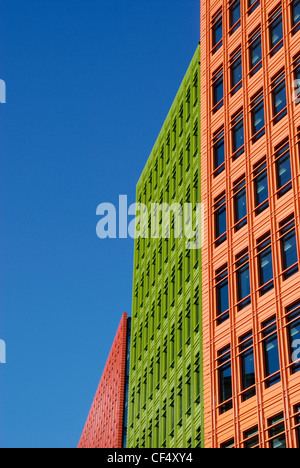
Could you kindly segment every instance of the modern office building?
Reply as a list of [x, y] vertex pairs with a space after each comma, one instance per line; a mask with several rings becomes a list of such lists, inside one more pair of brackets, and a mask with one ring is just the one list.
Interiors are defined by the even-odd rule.
[[85, 426], [80, 440], [78, 448], [119, 448], [126, 447], [127, 430], [128, 396], [128, 381], [129, 363], [131, 319], [124, 313], [110, 353], [94, 400]]
[[217, 448], [290, 448], [299, 447], [300, 423], [300, 281], [299, 264], [300, 242], [300, 168], [299, 163], [300, 107], [294, 81], [300, 78], [300, 0], [201, 0], [201, 114], [202, 200], [205, 211], [205, 243], [203, 249], [203, 336], [204, 360], [205, 447]]
[[[201, 324], [201, 307], [200, 248], [188, 249], [187, 235], [180, 236], [180, 231], [194, 219], [195, 207], [200, 201], [200, 48], [198, 47], [137, 186], [137, 204], [143, 204], [143, 215], [149, 214], [146, 220], [142, 216], [138, 226], [141, 235], [135, 242], [133, 305], [129, 400], [128, 431], [128, 448], [200, 447], [203, 434], [201, 430], [203, 411], [201, 363], [202, 359]], [[153, 208], [152, 204], [172, 206], [170, 211]], [[185, 203], [193, 206], [191, 211], [183, 207]], [[170, 215], [170, 220], [165, 223], [164, 215]]]

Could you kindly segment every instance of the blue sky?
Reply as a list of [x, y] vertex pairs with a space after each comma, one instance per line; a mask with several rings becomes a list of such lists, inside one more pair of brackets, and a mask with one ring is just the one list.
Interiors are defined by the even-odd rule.
[[0, 77], [7, 83], [7, 105], [0, 105], [0, 212], [1, 218], [0, 243], [0, 337], [7, 343], [7, 365], [0, 365], [0, 447], [76, 447], [79, 439], [123, 311], [131, 312], [133, 240], [99, 240], [96, 235], [96, 207], [103, 202], [117, 203], [119, 194], [127, 194], [129, 203], [134, 203], [136, 184], [199, 41], [199, 0], [0, 0]]

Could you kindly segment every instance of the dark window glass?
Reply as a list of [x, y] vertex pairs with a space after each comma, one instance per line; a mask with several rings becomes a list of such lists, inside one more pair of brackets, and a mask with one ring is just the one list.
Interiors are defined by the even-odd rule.
[[254, 166], [254, 172], [255, 197], [256, 215], [260, 214], [264, 210], [269, 207], [269, 200], [268, 179], [267, 164], [265, 159]]
[[213, 78], [213, 112], [217, 112], [223, 105], [224, 90], [223, 81], [223, 69], [219, 69], [214, 75]]
[[233, 155], [234, 159], [237, 159], [244, 151], [244, 129], [243, 112], [239, 112], [239, 113], [235, 115], [232, 121], [232, 145]]
[[223, 31], [222, 12], [220, 12], [213, 18], [212, 33], [213, 53], [215, 53], [222, 45]]
[[262, 52], [261, 33], [260, 29], [258, 30], [252, 34], [249, 40], [249, 49], [250, 69], [250, 73], [252, 77], [262, 66]]
[[249, 15], [250, 14], [260, 5], [260, 0], [248, 0]]
[[241, 376], [241, 388], [243, 393], [242, 396], [242, 401], [246, 401], [256, 395], [255, 380], [255, 366], [254, 361], [253, 338], [252, 333], [249, 333], [240, 339], [240, 354]]
[[225, 143], [224, 134], [224, 130], [222, 127], [222, 130], [221, 130], [214, 135], [214, 145], [213, 149], [214, 157], [214, 162], [215, 176], [219, 175], [219, 174], [225, 170]]
[[231, 3], [231, 4], [229, 8], [230, 28], [230, 32], [231, 34], [236, 31], [239, 27], [241, 23], [241, 9], [240, 0], [236, 0]]
[[284, 144], [280, 145], [277, 149], [275, 156], [276, 162], [277, 186], [278, 194], [280, 197], [287, 193], [288, 191], [292, 189], [292, 180], [291, 163], [290, 156], [289, 143], [285, 142]]
[[293, 99], [296, 105], [298, 105], [300, 102], [300, 54], [299, 54], [295, 57], [293, 65], [294, 69], [294, 80], [295, 80], [294, 84], [293, 88], [294, 87]]
[[284, 416], [285, 415], [281, 414], [273, 418], [268, 421], [269, 431], [269, 448], [274, 449], [285, 449], [286, 447], [286, 438], [285, 431]]
[[226, 197], [227, 196], [223, 195], [221, 197], [216, 200], [215, 207], [215, 224], [216, 234], [215, 232], [216, 238], [216, 245], [219, 245], [225, 241], [226, 241], [227, 237], [227, 229], [226, 206]]
[[216, 272], [216, 296], [218, 325], [224, 322], [229, 319], [229, 299], [228, 278], [228, 274], [227, 265]]
[[292, 365], [291, 369], [292, 373], [300, 372], [300, 300], [298, 302], [287, 308], [287, 320], [288, 328], [287, 326], [290, 349], [290, 362]]
[[264, 355], [265, 369], [266, 387], [269, 388], [281, 381], [280, 372], [279, 354], [278, 343], [276, 316], [270, 320], [264, 323], [262, 332], [263, 338], [263, 345]]
[[249, 258], [248, 249], [237, 256], [236, 270], [237, 282], [238, 305], [238, 309], [241, 310], [248, 306], [251, 302], [251, 296], [250, 279]]
[[221, 445], [221, 449], [230, 449], [234, 448], [235, 443], [234, 439], [232, 439], [222, 444]]
[[234, 204], [235, 226], [235, 230], [237, 231], [247, 224], [247, 205], [246, 186], [246, 182], [244, 178], [236, 183], [234, 187]]
[[252, 141], [255, 142], [261, 137], [265, 134], [265, 126], [264, 103], [264, 95], [262, 90], [259, 94], [252, 98], [251, 103], [251, 110], [252, 132], [252, 137], [253, 137]]
[[218, 362], [219, 384], [219, 389], [220, 395], [219, 393], [220, 405], [220, 413], [222, 414], [233, 408], [232, 407], [232, 376], [231, 355], [230, 346], [218, 352]]
[[259, 438], [258, 427], [256, 427], [244, 433], [244, 441], [243, 448], [246, 449], [252, 449], [259, 448]]
[[231, 89], [232, 89], [231, 93], [232, 95], [236, 93], [242, 86], [242, 59], [241, 50], [237, 51], [239, 52], [234, 53], [231, 59], [230, 71], [231, 77]]
[[283, 275], [284, 279], [286, 279], [298, 272], [298, 261], [297, 246], [295, 226], [295, 221], [293, 216], [280, 224], [281, 229], [280, 232], [281, 240], [282, 262]]
[[285, 74], [286, 73], [282, 72], [272, 80], [272, 93], [273, 109], [273, 113], [274, 123], [279, 122], [287, 113], [287, 100], [285, 80]]
[[271, 236], [269, 232], [268, 234], [264, 236], [258, 240], [258, 248], [257, 246], [258, 256], [259, 283], [260, 289], [260, 295], [264, 295], [272, 289], [274, 288], [273, 273], [272, 249], [271, 242]]
[[283, 45], [283, 28], [282, 13], [282, 9], [281, 7], [278, 9], [270, 16], [269, 21], [270, 46], [271, 54], [272, 55], [274, 55]]
[[296, 436], [297, 448], [300, 448], [300, 405], [297, 405], [294, 410], [295, 414], [295, 419], [294, 417], [295, 423], [295, 428]]
[[299, 31], [300, 27], [300, 0], [294, 0], [291, 4], [292, 19], [292, 23], [293, 33], [294, 34]]

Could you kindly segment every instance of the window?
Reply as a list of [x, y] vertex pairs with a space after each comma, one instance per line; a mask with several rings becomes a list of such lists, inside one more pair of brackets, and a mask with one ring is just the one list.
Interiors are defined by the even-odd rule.
[[222, 45], [223, 33], [222, 11], [220, 11], [213, 17], [212, 26], [212, 35], [213, 53], [214, 53], [218, 50], [219, 50]]
[[255, 199], [256, 215], [258, 215], [262, 212], [269, 207], [269, 198], [268, 181], [268, 177], [266, 157], [258, 163], [254, 166], [254, 183]]
[[283, 117], [287, 115], [287, 101], [285, 81], [285, 72], [281, 71], [272, 81], [271, 86], [272, 92], [273, 112], [274, 124], [278, 123]]
[[253, 337], [252, 332], [240, 338], [239, 352], [241, 375], [241, 380], [242, 402], [246, 401], [256, 395], [255, 380], [255, 367], [254, 360]]
[[224, 132], [224, 128], [223, 128], [214, 134], [213, 143], [214, 171], [215, 169], [214, 175], [216, 176], [218, 175], [225, 170], [225, 145]]
[[272, 249], [271, 242], [271, 232], [262, 237], [257, 241], [257, 259], [258, 263], [259, 283], [260, 290], [259, 291], [261, 296], [265, 294], [274, 288], [273, 273]]
[[243, 111], [241, 110], [236, 114], [234, 115], [231, 123], [232, 133], [232, 145], [233, 157], [234, 161], [236, 159], [244, 153], [244, 130]]
[[274, 55], [283, 45], [283, 29], [282, 10], [281, 5], [270, 14], [269, 19], [269, 27], [270, 47], [271, 55]]
[[300, 30], [300, 0], [295, 0], [291, 2], [291, 6], [292, 26], [292, 33], [295, 34]]
[[230, 4], [229, 11], [229, 16], [230, 30], [230, 34], [232, 34], [240, 27], [241, 23], [241, 7], [240, 0], [235, 0]]
[[247, 224], [247, 205], [246, 186], [246, 182], [245, 177], [240, 178], [234, 185], [233, 192], [234, 192], [234, 196], [233, 200], [234, 204], [234, 214], [235, 230], [236, 232]]
[[215, 204], [215, 230], [216, 246], [218, 246], [225, 241], [226, 241], [227, 237], [227, 228], [226, 205], [226, 197], [224, 193], [221, 196], [216, 199]]
[[232, 439], [228, 441], [222, 444], [221, 444], [220, 448], [223, 449], [233, 449], [235, 445], [235, 443], [234, 439]]
[[246, 307], [251, 303], [250, 275], [249, 264], [249, 258], [248, 249], [244, 251], [236, 257], [236, 270], [237, 288], [238, 310], [240, 311]]
[[288, 279], [291, 276], [298, 272], [298, 261], [297, 246], [294, 215], [293, 215], [281, 223], [280, 224], [280, 239], [281, 243], [282, 263], [283, 276], [284, 280]]
[[260, 4], [260, 0], [248, 0], [248, 7], [249, 9], [248, 14], [251, 14]]
[[254, 96], [251, 100], [251, 112], [252, 134], [252, 142], [254, 143], [265, 134], [265, 126], [264, 103], [264, 94], [262, 89], [259, 93]]
[[293, 64], [294, 74], [294, 82], [293, 87], [295, 91], [294, 90], [293, 97], [293, 101], [294, 101], [296, 105], [300, 103], [300, 54], [299, 54], [295, 56]]
[[227, 265], [226, 265], [216, 271], [216, 280], [215, 278], [216, 286], [216, 297], [217, 321], [218, 325], [223, 323], [229, 319], [229, 291], [228, 276], [228, 272]]
[[220, 413], [223, 414], [233, 408], [232, 399], [232, 374], [231, 357], [231, 353], [230, 346], [218, 352], [218, 363], [219, 385]]
[[297, 448], [300, 448], [300, 405], [296, 405], [294, 409], [294, 418], [295, 432]]
[[218, 111], [223, 105], [224, 90], [223, 83], [223, 68], [221, 68], [213, 74], [213, 87], [212, 85], [213, 92], [213, 111], [214, 113]]
[[292, 189], [292, 182], [291, 161], [290, 156], [289, 141], [287, 140], [276, 147], [275, 159], [276, 163], [277, 189], [279, 197], [285, 195], [288, 191]]
[[258, 70], [262, 68], [262, 49], [261, 34], [261, 30], [259, 29], [252, 33], [252, 34], [249, 39], [249, 53], [250, 71], [250, 75], [253, 76]]
[[287, 308], [287, 328], [289, 344], [290, 354], [291, 371], [293, 374], [300, 371], [300, 353], [299, 349], [300, 343], [300, 300], [298, 302]]
[[262, 325], [262, 340], [264, 357], [265, 371], [265, 382], [266, 388], [270, 388], [272, 386], [276, 384], [281, 381], [280, 370], [279, 356], [278, 341], [277, 330], [276, 317], [274, 317]]
[[285, 449], [286, 447], [286, 438], [285, 431], [284, 416], [285, 415], [281, 414], [277, 416], [268, 420], [269, 434], [269, 448], [272, 449]]
[[256, 427], [252, 429], [245, 432], [244, 435], [244, 439], [243, 448], [246, 449], [255, 449], [259, 448], [259, 438], [258, 427]]
[[242, 58], [241, 49], [239, 48], [240, 49], [233, 54], [232, 54], [230, 62], [231, 87], [231, 95], [234, 95], [242, 86]]

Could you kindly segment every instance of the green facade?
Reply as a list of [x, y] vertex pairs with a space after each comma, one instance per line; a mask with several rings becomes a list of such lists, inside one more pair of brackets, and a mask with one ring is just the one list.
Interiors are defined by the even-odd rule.
[[[187, 250], [185, 237], [177, 239], [174, 232], [175, 224], [171, 217], [171, 237], [151, 238], [150, 222], [147, 226], [147, 234], [135, 240], [134, 278], [128, 424], [128, 448], [194, 448], [203, 446], [202, 366], [201, 249]], [[146, 205], [149, 211], [151, 203], [168, 204], [200, 203], [201, 192], [200, 187], [200, 47], [198, 47], [137, 186], [137, 202]]]

